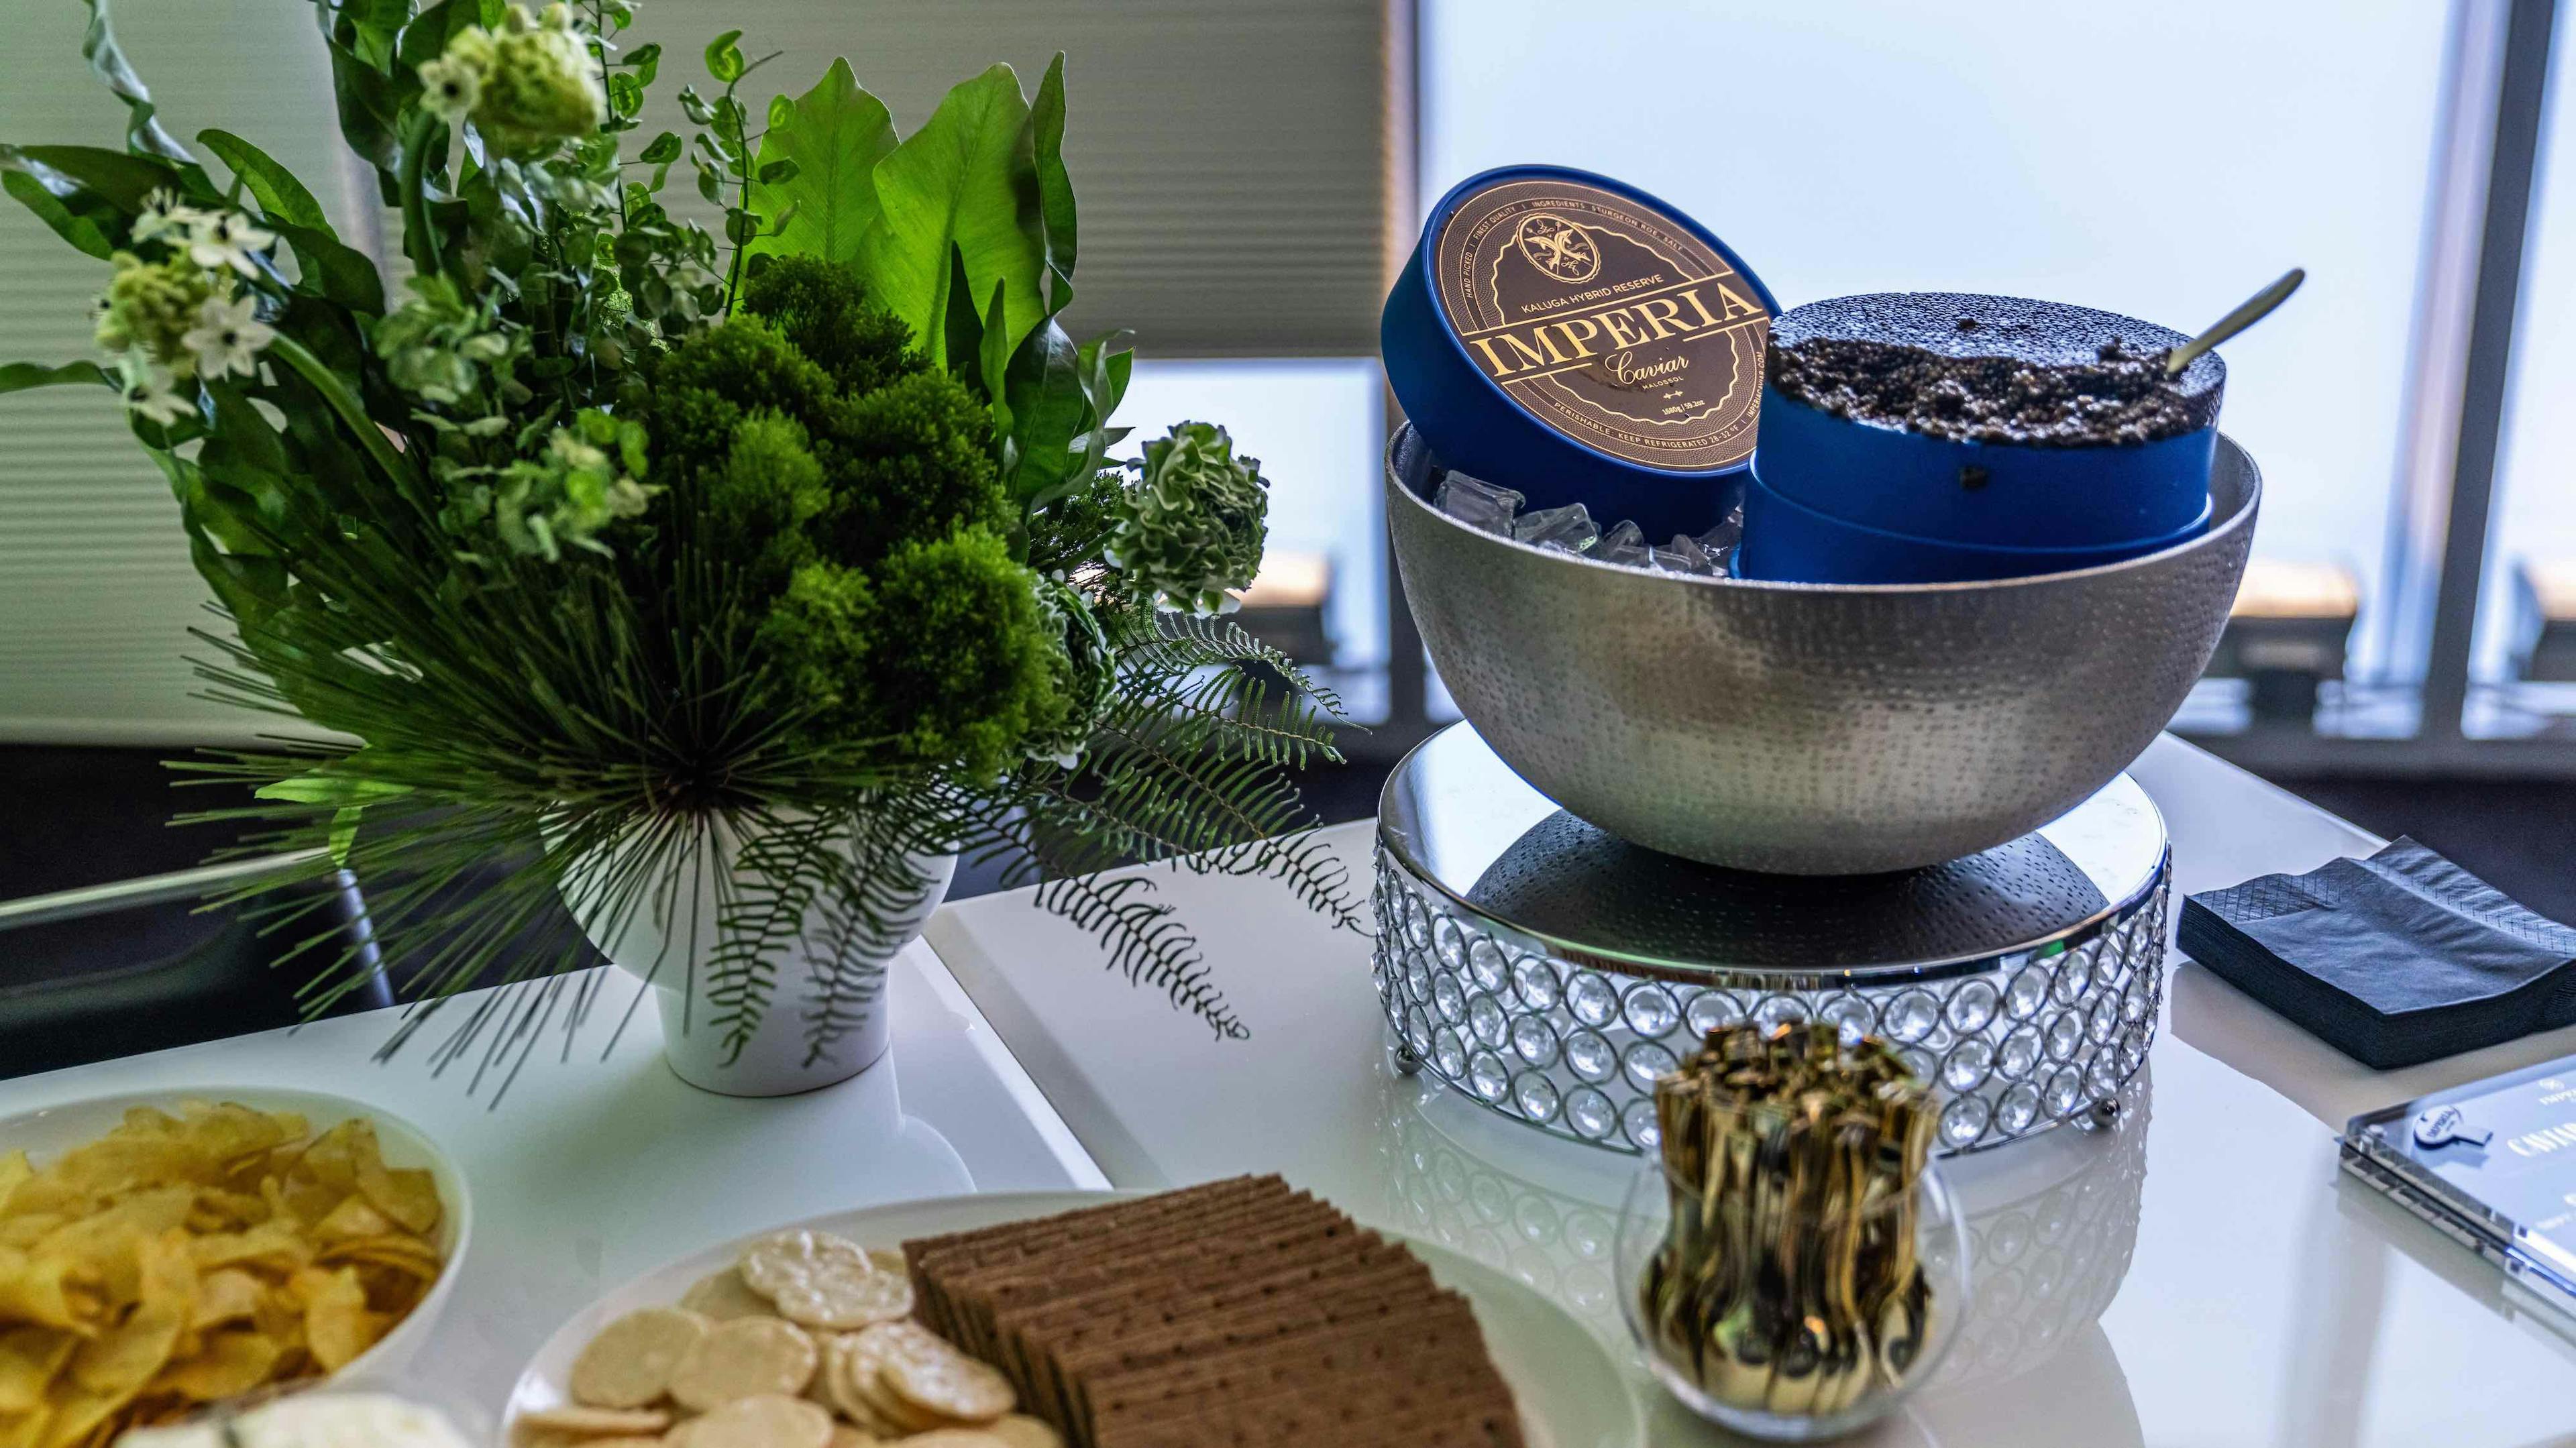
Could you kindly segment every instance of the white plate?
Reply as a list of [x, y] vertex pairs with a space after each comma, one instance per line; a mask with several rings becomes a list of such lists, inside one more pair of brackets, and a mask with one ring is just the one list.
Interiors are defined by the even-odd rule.
[[435, 1238], [442, 1254], [442, 1271], [420, 1303], [381, 1340], [331, 1378], [340, 1384], [396, 1377], [417, 1354], [453, 1288], [470, 1236], [472, 1210], [465, 1179], [454, 1160], [421, 1129], [377, 1106], [332, 1095], [279, 1088], [209, 1086], [93, 1097], [0, 1119], [0, 1154], [24, 1148], [39, 1169], [63, 1152], [96, 1140], [120, 1124], [128, 1108], [146, 1106], [174, 1113], [183, 1102], [234, 1103], [260, 1111], [302, 1114], [315, 1135], [352, 1118], [364, 1116], [373, 1121], [381, 1152], [387, 1166], [428, 1169], [444, 1206]]
[[[1498, 1369], [1515, 1392], [1531, 1448], [1632, 1448], [1641, 1441], [1636, 1411], [1622, 1377], [1595, 1338], [1552, 1303], [1521, 1283], [1445, 1248], [1406, 1238], [1438, 1281], [1470, 1299]], [[568, 1372], [577, 1354], [608, 1321], [641, 1307], [674, 1304], [696, 1280], [734, 1261], [741, 1245], [762, 1231], [655, 1269], [604, 1296], [565, 1323], [543, 1346], [519, 1379], [505, 1411], [503, 1441], [513, 1441], [520, 1415], [566, 1403]], [[793, 1227], [831, 1231], [872, 1247], [1094, 1206], [1121, 1194], [1053, 1192], [981, 1195], [900, 1203], [820, 1216], [769, 1230]]]

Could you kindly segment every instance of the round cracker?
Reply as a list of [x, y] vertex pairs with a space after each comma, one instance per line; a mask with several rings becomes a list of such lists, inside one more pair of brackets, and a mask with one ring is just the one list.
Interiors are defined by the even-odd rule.
[[841, 1380], [853, 1420], [891, 1437], [955, 1425], [955, 1420], [912, 1404], [891, 1390], [883, 1378], [883, 1367], [895, 1345], [914, 1335], [939, 1341], [909, 1322], [878, 1325], [850, 1338], [843, 1358]]
[[989, 1425], [983, 1430], [1012, 1448], [1065, 1448], [1065, 1439], [1052, 1425], [1039, 1418], [1019, 1413], [1011, 1413]]
[[904, 1346], [889, 1353], [880, 1368], [880, 1380], [904, 1401], [950, 1420], [979, 1424], [993, 1422], [1016, 1406], [1016, 1392], [1008, 1378], [992, 1367], [943, 1344], [939, 1353]]
[[792, 1280], [823, 1265], [836, 1263], [848, 1270], [873, 1274], [875, 1268], [864, 1249], [855, 1243], [831, 1233], [802, 1230], [775, 1233], [749, 1244], [736, 1262], [744, 1282], [755, 1292], [773, 1298]]
[[568, 1388], [576, 1403], [602, 1409], [638, 1409], [662, 1398], [676, 1364], [705, 1336], [711, 1325], [705, 1316], [682, 1308], [654, 1307], [629, 1313], [609, 1323], [584, 1348], [570, 1368]]
[[517, 1421], [522, 1430], [572, 1438], [656, 1437], [671, 1425], [671, 1414], [660, 1409], [620, 1409], [570, 1404], [521, 1413]]
[[901, 1439], [901, 1448], [1010, 1448], [1009, 1442], [985, 1427], [948, 1427], [934, 1429]]
[[833, 1382], [838, 1370], [838, 1361], [847, 1335], [828, 1332], [812, 1332], [817, 1348], [817, 1369], [802, 1395], [836, 1413], [840, 1409], [832, 1391]]
[[763, 1392], [737, 1398], [687, 1423], [686, 1441], [690, 1448], [829, 1448], [834, 1424], [828, 1411], [797, 1396]]
[[819, 1353], [812, 1338], [799, 1326], [774, 1318], [742, 1318], [714, 1326], [675, 1365], [669, 1377], [669, 1394], [683, 1406], [706, 1413], [737, 1399], [762, 1395], [795, 1396], [812, 1380]]
[[913, 1311], [914, 1297], [909, 1278], [867, 1267], [863, 1271], [839, 1262], [825, 1262], [785, 1277], [772, 1297], [779, 1315], [812, 1328], [857, 1329], [906, 1317]]
[[846, 1383], [847, 1355], [854, 1337], [844, 1334], [828, 1334], [821, 1337], [821, 1363], [810, 1395], [872, 1436], [888, 1436], [893, 1425], [882, 1421], [864, 1401], [854, 1397]]
[[737, 1269], [729, 1266], [700, 1279], [681, 1297], [680, 1306], [698, 1312], [715, 1323], [744, 1317], [777, 1315], [772, 1303], [745, 1282]]
[[836, 1422], [832, 1428], [832, 1435], [827, 1448], [880, 1448], [889, 1441], [874, 1434], [848, 1424]]
[[900, 1248], [867, 1248], [865, 1254], [870, 1262], [881, 1271], [908, 1276], [909, 1269], [908, 1260]]
[[995, 1420], [1016, 1406], [1016, 1393], [1007, 1377], [917, 1324], [908, 1321], [885, 1324], [868, 1330], [858, 1340], [876, 1355], [879, 1383], [901, 1403], [944, 1424], [981, 1425]]

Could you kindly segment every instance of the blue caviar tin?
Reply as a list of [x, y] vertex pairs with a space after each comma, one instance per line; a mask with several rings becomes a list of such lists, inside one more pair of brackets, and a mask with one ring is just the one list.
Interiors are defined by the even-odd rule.
[[[1866, 372], [1871, 357], [1917, 357], [1982, 369], [1980, 385], [2009, 393], [2017, 366], [2024, 379], [2125, 365], [2134, 388], [2141, 374], [2161, 375], [2161, 352], [2186, 340], [2180, 333], [2119, 314], [2027, 299], [1938, 293], [1850, 296], [1801, 306], [1777, 318], [1762, 403], [1757, 467], [1771, 493], [1843, 523], [1921, 539], [2013, 549], [2150, 551], [2205, 518], [2225, 366], [2206, 354], [2140, 406], [2156, 409], [2152, 423], [2102, 424], [2103, 441], [2084, 440], [2091, 424], [2073, 418], [2028, 440], [1972, 440], [1840, 412], [1868, 410], [1853, 394], [1876, 385]], [[1802, 361], [1819, 347], [1839, 348], [1823, 366], [1846, 369], [1816, 377]], [[1980, 428], [1944, 418], [1935, 430], [2015, 432], [2001, 423]], [[1833, 411], [1812, 404], [1820, 392], [1832, 398]]]
[[2075, 570], [2142, 556], [2191, 539], [2206, 528], [2212, 506], [2205, 496], [2199, 513], [2168, 535], [2093, 547], [1978, 544], [1900, 534], [1836, 518], [1782, 495], [1769, 486], [1767, 466], [1758, 455], [1744, 503], [1744, 533], [1737, 571], [1742, 578], [1767, 581], [1838, 584], [1909, 584], [1998, 580]]
[[1715, 235], [1647, 193], [1593, 173], [1552, 166], [1512, 166], [1482, 173], [1456, 185], [1435, 205], [1382, 313], [1381, 348], [1390, 387], [1441, 463], [1524, 494], [1533, 509], [1583, 502], [1602, 524], [1633, 518], [1649, 537], [1704, 533], [1739, 502], [1755, 438], [1763, 351], [1777, 304], [1768, 290]]

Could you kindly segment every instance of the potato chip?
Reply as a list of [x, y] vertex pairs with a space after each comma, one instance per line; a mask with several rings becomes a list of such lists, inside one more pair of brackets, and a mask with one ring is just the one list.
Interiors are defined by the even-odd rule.
[[8, 1213], [13, 1195], [20, 1186], [33, 1178], [34, 1172], [25, 1150], [14, 1150], [0, 1156], [0, 1216]]
[[184, 1226], [194, 1204], [194, 1189], [183, 1184], [138, 1190], [102, 1210], [64, 1225], [40, 1241], [31, 1256], [64, 1261], [69, 1269], [99, 1283], [112, 1305], [135, 1301], [139, 1294], [139, 1244]]
[[16, 1416], [0, 1414], [0, 1448], [32, 1448], [39, 1442], [51, 1416], [50, 1408]]
[[423, 1258], [433, 1261], [442, 1260], [441, 1249], [429, 1239], [414, 1236], [397, 1229], [377, 1235], [351, 1238], [322, 1245], [316, 1253], [320, 1256], [365, 1255]]
[[305, 1268], [296, 1273], [290, 1284], [305, 1304], [305, 1336], [308, 1349], [326, 1372], [336, 1371], [365, 1351], [389, 1328], [390, 1322], [367, 1308], [365, 1292], [354, 1269]]
[[324, 1243], [353, 1239], [379, 1238], [393, 1231], [394, 1223], [369, 1203], [362, 1194], [351, 1194], [312, 1226], [312, 1235]]
[[66, 1278], [72, 1264], [60, 1258], [39, 1260], [16, 1248], [0, 1247], [0, 1319], [71, 1329], [86, 1329], [92, 1325], [93, 1313], [82, 1308], [79, 1296]]
[[423, 1168], [388, 1168], [372, 1155], [360, 1164], [359, 1191], [379, 1212], [415, 1235], [425, 1235], [433, 1231], [442, 1219], [443, 1209], [433, 1175]]
[[223, 1268], [208, 1272], [199, 1278], [196, 1308], [189, 1326], [196, 1329], [212, 1328], [254, 1317], [264, 1291], [260, 1280], [247, 1271], [236, 1268]]
[[240, 1192], [219, 1188], [199, 1189], [195, 1206], [187, 1224], [192, 1232], [203, 1233], [239, 1230], [268, 1221], [274, 1214], [272, 1206], [256, 1192]]
[[68, 1361], [81, 1339], [70, 1331], [40, 1326], [19, 1326], [0, 1332], [0, 1414], [30, 1413], [43, 1406], [45, 1390]]
[[193, 1306], [195, 1276], [183, 1233], [175, 1231], [138, 1244], [138, 1300], [123, 1323], [76, 1348], [65, 1376], [70, 1386], [57, 1392], [54, 1409], [37, 1441], [41, 1448], [65, 1448], [88, 1439], [121, 1412], [168, 1360]]
[[196, 1276], [184, 1233], [173, 1231], [136, 1244], [139, 1289], [134, 1310], [120, 1325], [80, 1345], [70, 1363], [70, 1375], [81, 1385], [99, 1392], [132, 1395], [168, 1359], [193, 1310]]
[[212, 1234], [196, 1238], [191, 1249], [198, 1267], [209, 1270], [232, 1265], [255, 1267], [283, 1277], [310, 1263], [315, 1249], [294, 1224], [273, 1219], [238, 1233]]
[[359, 1163], [361, 1159], [377, 1159], [378, 1153], [372, 1123], [362, 1118], [354, 1118], [338, 1124], [318, 1137], [302, 1151], [295, 1165], [302, 1174], [321, 1184], [334, 1188], [344, 1194], [358, 1189]]
[[446, 1264], [432, 1233], [444, 1214], [429, 1173], [383, 1162], [372, 1123], [355, 1119], [312, 1139], [303, 1117], [193, 1101], [172, 1111], [132, 1108], [113, 1131], [38, 1168], [18, 1151], [0, 1155], [0, 1448], [99, 1448], [132, 1426], [182, 1419], [209, 1403], [345, 1367], [422, 1302]]
[[240, 1396], [268, 1381], [282, 1352], [278, 1345], [254, 1331], [218, 1332], [207, 1337], [197, 1353], [170, 1362], [149, 1384], [151, 1392], [175, 1394], [195, 1403], [214, 1402]]
[[188, 1103], [177, 1132], [225, 1170], [245, 1158], [265, 1154], [302, 1136], [301, 1121], [293, 1118], [283, 1119], [236, 1104]]
[[22, 1251], [31, 1250], [34, 1245], [70, 1219], [62, 1214], [30, 1212], [0, 1218], [0, 1245]]
[[124, 1134], [126, 1127], [118, 1132], [73, 1150], [12, 1192], [12, 1210], [80, 1211], [94, 1201], [149, 1187], [179, 1184], [219, 1185], [212, 1162], [187, 1142], [162, 1132]]

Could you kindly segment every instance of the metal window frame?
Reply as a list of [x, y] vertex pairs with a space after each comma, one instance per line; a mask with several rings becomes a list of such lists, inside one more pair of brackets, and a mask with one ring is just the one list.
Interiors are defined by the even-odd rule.
[[[2497, 459], [2512, 376], [2512, 352], [2560, 0], [2454, 0], [2452, 42], [2445, 48], [2444, 128], [2427, 194], [2425, 267], [2410, 346], [2407, 416], [2390, 519], [2386, 586], [2373, 627], [2384, 678], [2421, 687], [2418, 731], [2409, 738], [2351, 738], [2272, 729], [2195, 739], [2215, 753], [2269, 776], [2485, 776], [2576, 778], [2576, 742], [2560, 739], [2472, 739], [2464, 733], [2478, 611], [2487, 567]], [[1422, 65], [1420, 0], [1390, 0], [1388, 8], [1388, 254], [1399, 259], [1419, 224]], [[1355, 759], [1393, 759], [1429, 732], [1427, 665], [1388, 543], [1384, 539], [1389, 713], [1384, 724], [1351, 742]], [[1388, 393], [1389, 425], [1402, 415]]]

